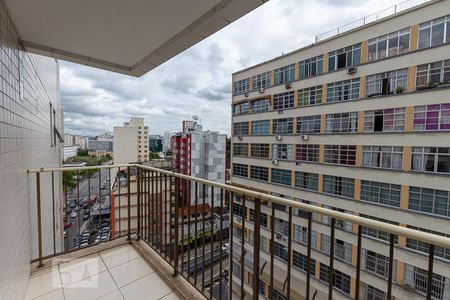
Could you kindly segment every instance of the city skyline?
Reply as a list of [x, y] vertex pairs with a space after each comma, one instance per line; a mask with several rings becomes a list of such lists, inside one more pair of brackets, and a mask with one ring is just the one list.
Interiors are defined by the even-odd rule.
[[[315, 36], [402, 1], [389, 0], [360, 2], [352, 0], [342, 1], [338, 5], [328, 0], [312, 1], [280, 0], [272, 0], [254, 11], [140, 78], [135, 78], [62, 61], [60, 61], [61, 73], [61, 99], [65, 114], [65, 132], [84, 135], [95, 135], [111, 131], [114, 124], [119, 124], [132, 117], [143, 117], [149, 126], [151, 134], [162, 134], [167, 131], [178, 131], [177, 125], [183, 120], [190, 120], [193, 115], [198, 115], [205, 128], [230, 134], [231, 106], [231, 73], [313, 43]], [[316, 11], [321, 11], [321, 18], [316, 17]], [[291, 22], [300, 18], [303, 22]], [[255, 26], [261, 29], [255, 32]]]

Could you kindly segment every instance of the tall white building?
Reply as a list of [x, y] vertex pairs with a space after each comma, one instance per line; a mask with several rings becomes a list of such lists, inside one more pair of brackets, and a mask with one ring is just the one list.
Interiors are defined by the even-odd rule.
[[148, 126], [144, 126], [144, 118], [131, 118], [130, 122], [124, 122], [122, 126], [113, 126], [113, 140], [114, 164], [120, 164], [132, 162], [139, 162], [148, 161], [149, 155]]

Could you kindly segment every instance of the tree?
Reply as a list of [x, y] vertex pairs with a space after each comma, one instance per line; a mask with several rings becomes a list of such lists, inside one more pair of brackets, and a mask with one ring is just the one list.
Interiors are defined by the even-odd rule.
[[76, 176], [76, 172], [74, 171], [63, 171], [63, 185], [64, 193], [67, 193], [69, 190], [73, 189], [76, 185], [76, 180], [73, 178]]
[[160, 159], [160, 157], [158, 153], [159, 152], [150, 152], [149, 157], [151, 159]]

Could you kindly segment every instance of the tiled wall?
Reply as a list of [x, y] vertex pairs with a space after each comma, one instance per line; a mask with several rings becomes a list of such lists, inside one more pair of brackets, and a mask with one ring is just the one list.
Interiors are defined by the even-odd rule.
[[[5, 9], [4, 4], [0, 0], [0, 195], [0, 299], [23, 299], [30, 272], [30, 260], [36, 257], [37, 251], [36, 202], [36, 183], [34, 174], [27, 175], [27, 169], [48, 166], [59, 166], [61, 162], [61, 148], [58, 139], [53, 147], [51, 141], [50, 102], [56, 113], [56, 125], [62, 134], [62, 116], [59, 95], [59, 68], [56, 60], [27, 53], [21, 50], [13, 23]], [[44, 254], [48, 254], [53, 251], [52, 212], [51, 174], [47, 174], [41, 178], [42, 211]], [[61, 244], [60, 233], [62, 233], [61, 224], [62, 208], [58, 204], [62, 196], [61, 185], [61, 177], [55, 174], [55, 188], [57, 235], [57, 251]]]

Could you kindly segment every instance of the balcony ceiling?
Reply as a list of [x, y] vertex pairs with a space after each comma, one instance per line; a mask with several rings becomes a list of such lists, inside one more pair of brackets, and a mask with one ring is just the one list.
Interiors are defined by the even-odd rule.
[[30, 52], [139, 77], [259, 6], [268, 0], [94, 0], [4, 0], [25, 48]]

